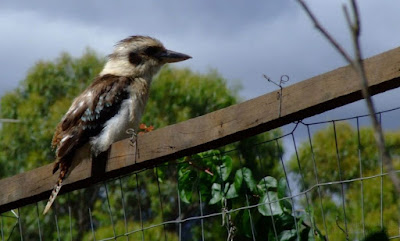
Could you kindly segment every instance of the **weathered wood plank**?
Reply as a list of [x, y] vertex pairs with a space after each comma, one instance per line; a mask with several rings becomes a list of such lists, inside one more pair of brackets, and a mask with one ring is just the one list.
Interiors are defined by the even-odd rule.
[[[283, 92], [282, 109], [281, 117], [278, 116], [279, 101], [275, 92], [267, 94], [251, 100], [183, 122], [162, 128], [138, 137], [137, 146], [132, 146], [128, 139], [115, 143], [105, 157], [97, 158], [102, 160], [92, 161], [88, 145], [81, 149], [75, 158], [78, 164], [66, 181], [61, 193], [81, 188], [149, 166], [223, 145], [266, 131], [282, 126], [288, 123], [308, 117], [353, 102], [362, 98], [358, 79], [350, 67], [343, 67], [335, 70], [309, 79], [285, 88]], [[51, 175], [52, 164], [44, 166], [0, 181], [0, 213], [20, 206], [47, 199], [53, 186], [57, 179], [57, 175]], [[400, 47], [365, 60], [365, 66], [372, 94], [380, 93], [400, 86]]]

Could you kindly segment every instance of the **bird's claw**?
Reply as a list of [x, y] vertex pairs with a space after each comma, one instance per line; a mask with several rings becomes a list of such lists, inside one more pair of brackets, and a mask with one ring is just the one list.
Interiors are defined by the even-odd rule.
[[134, 129], [132, 128], [130, 128], [126, 130], [126, 133], [130, 135], [131, 135], [130, 140], [132, 146], [136, 143], [137, 139], [137, 135]]

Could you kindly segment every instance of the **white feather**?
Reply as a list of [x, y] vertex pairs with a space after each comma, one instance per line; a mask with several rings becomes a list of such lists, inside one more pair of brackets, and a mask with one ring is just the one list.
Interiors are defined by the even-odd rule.
[[72, 137], [71, 135], [67, 135], [65, 136], [61, 139], [60, 144], [61, 144], [67, 140], [68, 139]]

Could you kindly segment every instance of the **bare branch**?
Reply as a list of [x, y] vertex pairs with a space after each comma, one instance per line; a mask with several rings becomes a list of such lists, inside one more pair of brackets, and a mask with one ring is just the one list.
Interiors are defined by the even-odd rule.
[[360, 25], [359, 14], [358, 7], [355, 0], [351, 0], [352, 7], [355, 19], [353, 20], [355, 20], [353, 24], [354, 30], [354, 31], [358, 37], [360, 34]]
[[352, 59], [345, 51], [340, 45], [329, 33], [319, 22], [312, 12], [311, 11], [306, 3], [302, 0], [297, 0], [303, 8], [307, 14], [311, 19], [314, 24], [315, 28], [317, 28], [324, 36], [324, 37], [328, 39], [328, 40], [336, 49], [346, 60], [348, 62], [351, 64], [353, 63]]
[[351, 0], [352, 13], [353, 17], [353, 21], [352, 22], [348, 9], [344, 4], [343, 8], [344, 14], [348, 25], [350, 29], [352, 38], [355, 55], [354, 59], [349, 56], [349, 55], [319, 22], [318, 20], [310, 10], [306, 3], [302, 0], [297, 0], [311, 19], [315, 26], [336, 49], [347, 61], [359, 75], [362, 93], [367, 105], [371, 118], [377, 144], [382, 156], [382, 160], [386, 167], [397, 192], [397, 197], [400, 193], [400, 181], [396, 174], [390, 154], [386, 149], [383, 131], [381, 126], [376, 116], [376, 111], [369, 91], [368, 78], [367, 80], [360, 44], [360, 31], [361, 27], [358, 8], [356, 0]]
[[361, 31], [358, 8], [355, 0], [351, 0], [354, 19], [353, 24], [349, 25], [352, 31], [352, 35], [353, 43], [355, 51], [355, 64], [356, 70], [360, 76], [362, 88], [361, 89], [364, 97], [366, 101], [367, 105], [371, 118], [375, 134], [375, 138], [378, 145], [379, 149], [382, 154], [382, 160], [386, 167], [389, 175], [397, 191], [398, 195], [400, 194], [400, 181], [395, 172], [392, 160], [388, 151], [385, 147], [385, 141], [383, 131], [381, 126], [375, 114], [376, 110], [369, 91], [368, 79], [367, 79], [365, 71], [360, 44], [360, 29]]
[[343, 10], [348, 26], [351, 26], [351, 29], [353, 32], [352, 28], [353, 24], [350, 18], [350, 14], [349, 14], [347, 6], [346, 6], [344, 3], [342, 7], [343, 9]]

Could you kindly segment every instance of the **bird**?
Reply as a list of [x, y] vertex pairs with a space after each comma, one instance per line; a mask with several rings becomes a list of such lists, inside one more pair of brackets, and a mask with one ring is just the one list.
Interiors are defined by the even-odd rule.
[[43, 212], [44, 215], [49, 211], [59, 192], [65, 179], [69, 174], [75, 151], [89, 142], [92, 155], [96, 156], [108, 150], [112, 143], [129, 137], [127, 130], [137, 131], [142, 114], [149, 96], [149, 91], [153, 76], [157, 73], [164, 64], [182, 61], [192, 58], [191, 56], [181, 53], [166, 49], [160, 41], [152, 37], [135, 35], [125, 38], [117, 43], [100, 73], [82, 93], [74, 99], [70, 107], [57, 126], [52, 141], [52, 146], [55, 150], [55, 160], [53, 170], [53, 175], [60, 169], [58, 178]]

